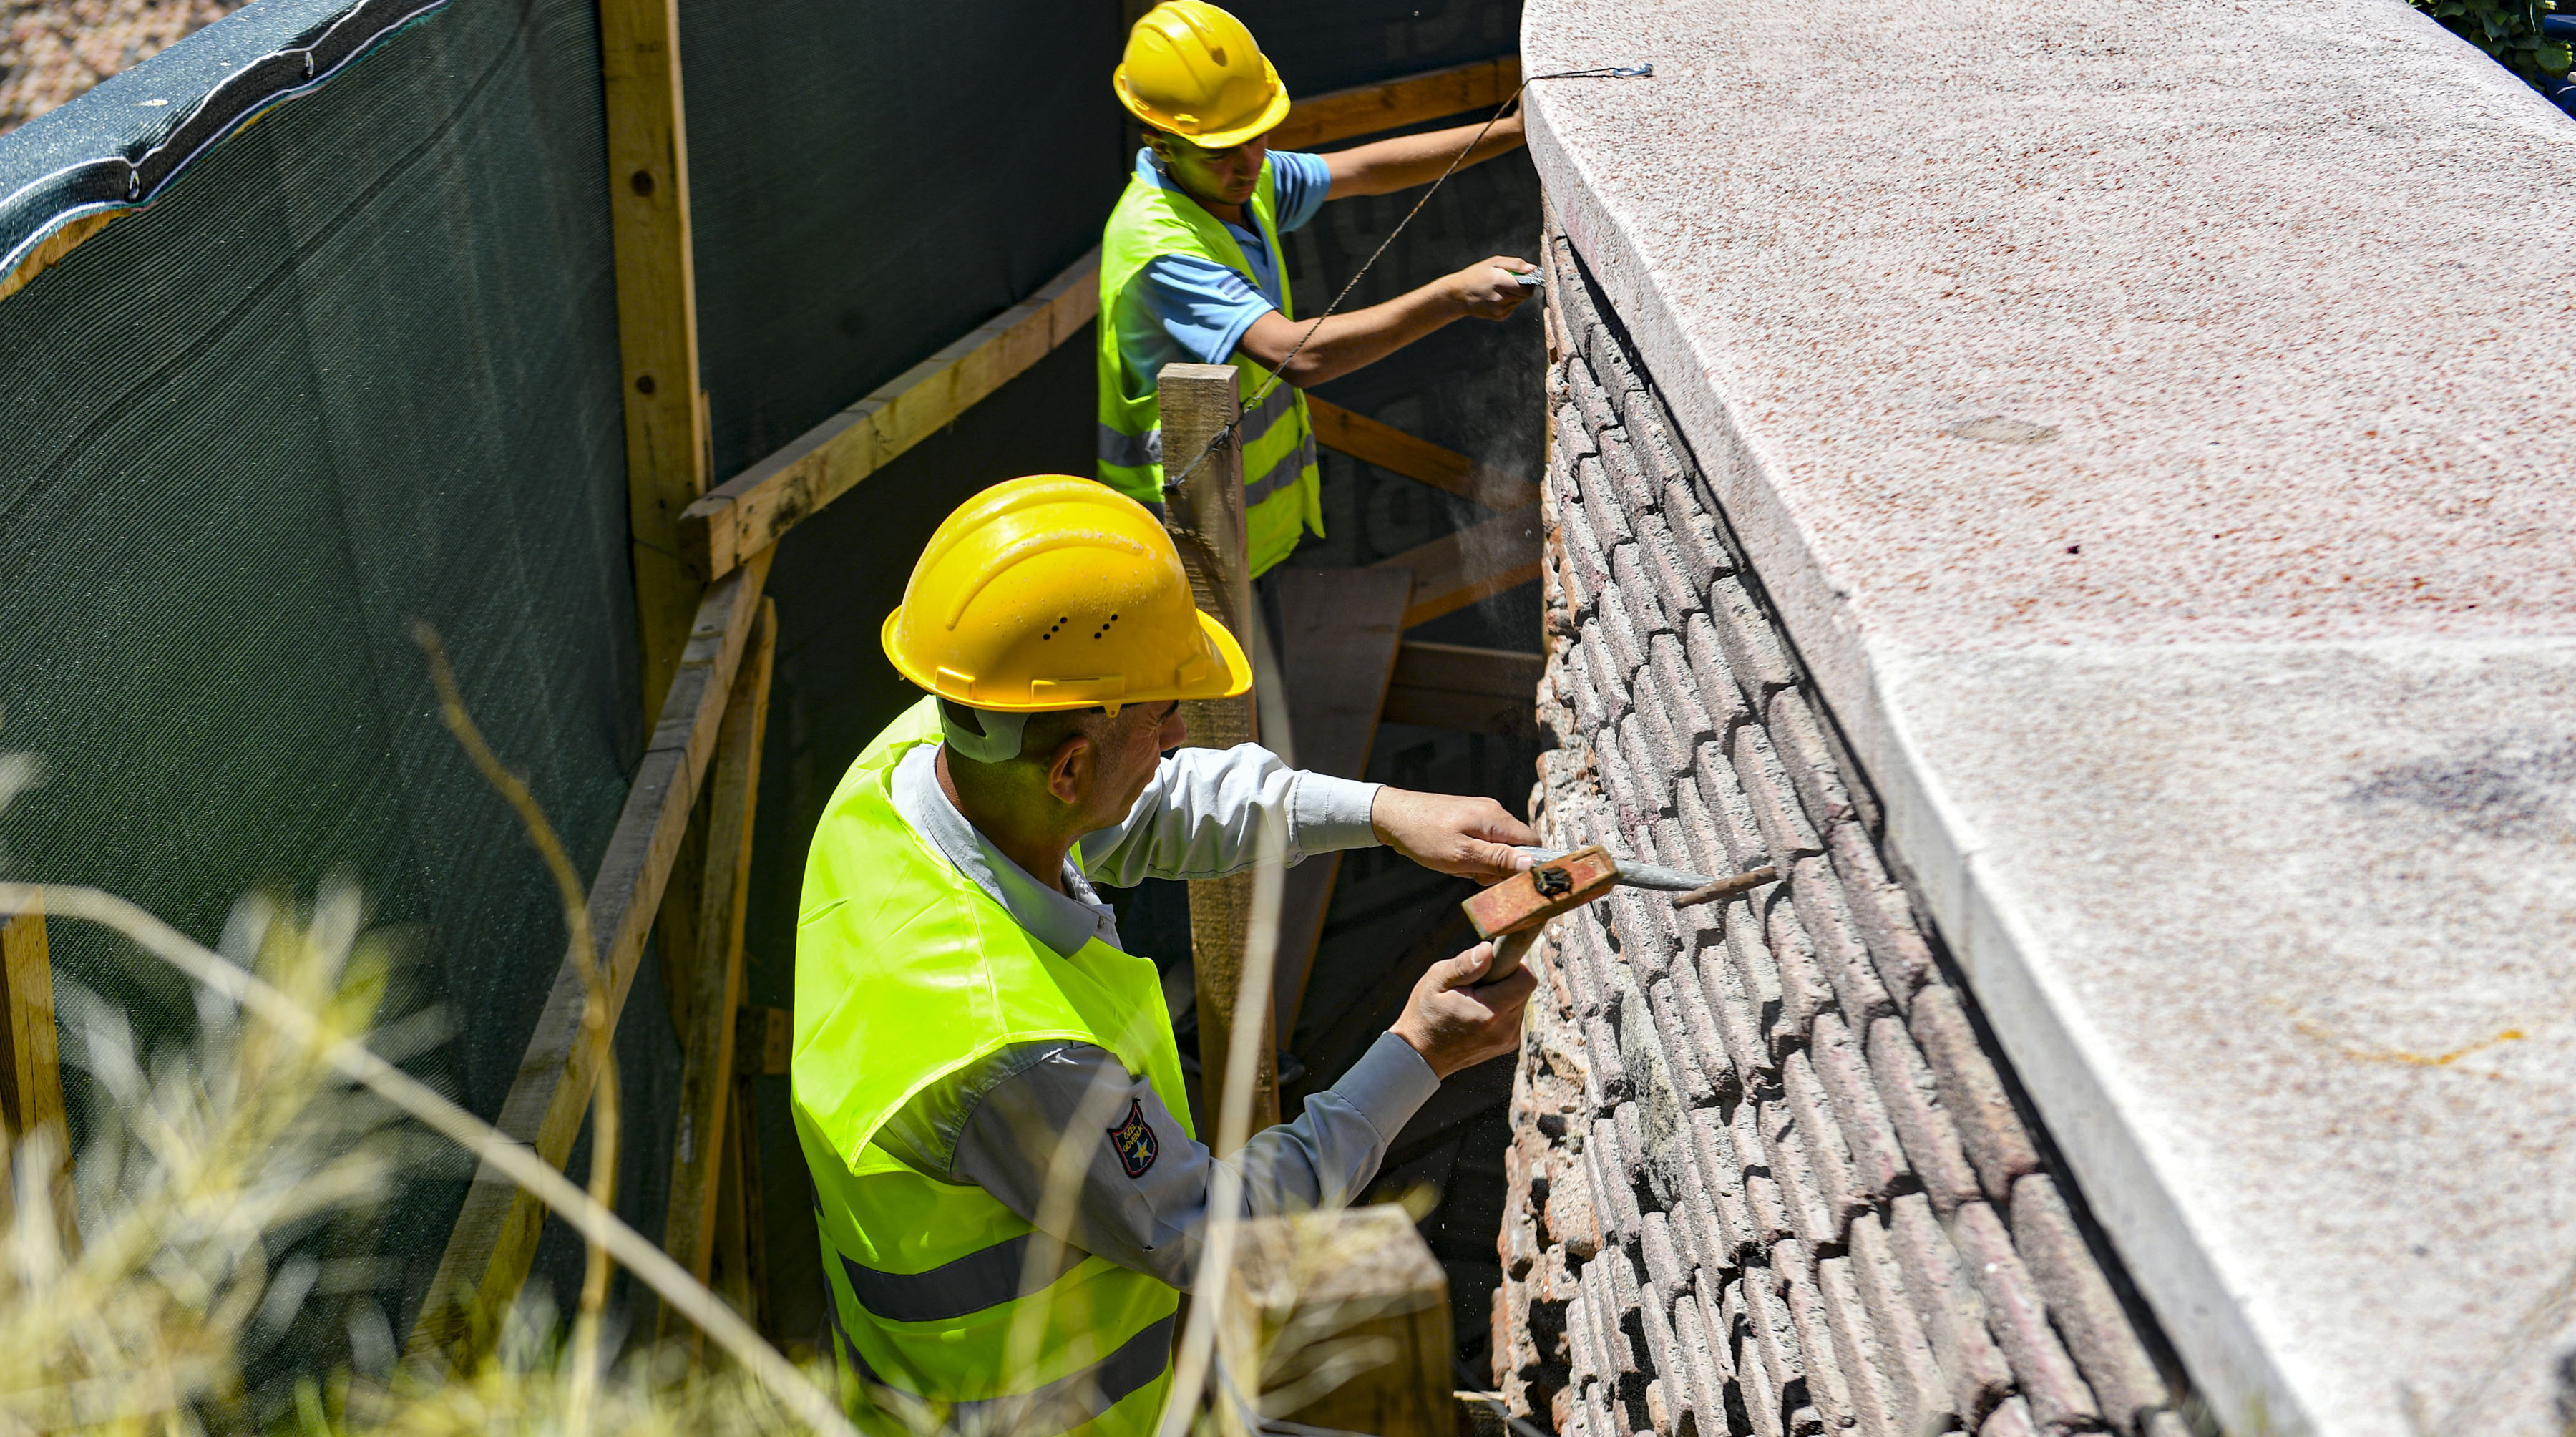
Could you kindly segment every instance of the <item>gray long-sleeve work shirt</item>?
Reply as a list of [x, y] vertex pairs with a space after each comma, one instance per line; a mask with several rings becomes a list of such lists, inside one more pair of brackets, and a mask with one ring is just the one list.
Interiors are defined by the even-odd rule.
[[[920, 1172], [982, 1187], [1016, 1214], [1080, 1249], [1187, 1289], [1194, 1272], [1216, 1158], [1185, 1133], [1149, 1080], [1095, 1044], [1049, 1041], [1010, 1046], [932, 1084], [889, 1120], [873, 1142]], [[1293, 769], [1267, 751], [1248, 743], [1228, 750], [1183, 749], [1166, 758], [1124, 823], [1085, 836], [1062, 872], [1062, 893], [1036, 880], [974, 829], [940, 788], [932, 745], [916, 749], [899, 762], [893, 781], [893, 803], [908, 823], [1042, 942], [1068, 956], [1094, 938], [1118, 946], [1114, 915], [1092, 887], [1093, 880], [1128, 886], [1143, 878], [1208, 878], [1243, 871], [1261, 854], [1278, 853], [1287, 861], [1376, 843], [1369, 817], [1377, 786]], [[1242, 1176], [1242, 1212], [1251, 1216], [1347, 1202], [1373, 1177], [1392, 1138], [1440, 1083], [1418, 1052], [1389, 1033], [1329, 1090], [1308, 1098], [1303, 1117], [1260, 1133], [1226, 1162]], [[1078, 1186], [1068, 1170], [1056, 1199], [1067, 1211], [1044, 1212], [1051, 1161], [1082, 1164]]]

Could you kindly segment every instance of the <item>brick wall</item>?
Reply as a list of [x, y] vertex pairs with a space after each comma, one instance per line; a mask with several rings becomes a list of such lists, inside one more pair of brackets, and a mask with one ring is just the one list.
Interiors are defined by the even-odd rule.
[[1924, 922], [1882, 861], [1876, 809], [1692, 479], [1691, 464], [1561, 236], [1546, 240], [1551, 450], [1545, 485], [1548, 675], [1538, 702], [1557, 739], [1531, 807], [1550, 845], [1602, 842], [1639, 859], [1721, 874], [1771, 862], [1784, 878], [1731, 903], [1686, 909], [1626, 889], [1554, 926], [1532, 960], [1542, 979], [1515, 1085], [1494, 1341], [1496, 1377], [1514, 1413], [1581, 1437], [1834, 1433], [1905, 1437], [1958, 1430], [1986, 1436], [2091, 1431], [2182, 1437], [2174, 1401], [2067, 1207], [2065, 1184], [2034, 1144], [1958, 991], [1934, 961]]

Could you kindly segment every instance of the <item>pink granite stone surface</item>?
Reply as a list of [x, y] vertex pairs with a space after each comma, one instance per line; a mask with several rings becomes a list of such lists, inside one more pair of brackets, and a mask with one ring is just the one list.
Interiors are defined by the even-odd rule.
[[2574, 122], [2395, 0], [2261, 6], [2182, 0], [1868, 8], [1735, 0], [1530, 0], [1525, 70], [1653, 61], [1653, 79], [1538, 81], [1530, 100], [1533, 146], [1554, 215], [1626, 326], [1806, 666], [1886, 807], [1889, 845], [1967, 977], [2085, 1193], [2205, 1394], [2242, 1431], [2553, 1433], [2576, 1274], [2576, 489]]

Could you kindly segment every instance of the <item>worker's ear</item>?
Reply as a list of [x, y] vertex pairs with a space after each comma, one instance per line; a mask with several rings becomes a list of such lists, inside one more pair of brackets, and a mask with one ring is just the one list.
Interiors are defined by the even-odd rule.
[[1049, 759], [1046, 775], [1047, 790], [1060, 801], [1070, 805], [1079, 804], [1084, 798], [1097, 767], [1098, 749], [1094, 739], [1077, 732], [1060, 742]]

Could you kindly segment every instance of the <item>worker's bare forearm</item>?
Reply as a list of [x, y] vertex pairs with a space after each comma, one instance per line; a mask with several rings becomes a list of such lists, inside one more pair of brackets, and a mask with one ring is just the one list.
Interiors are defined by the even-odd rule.
[[[1523, 122], [1517, 113], [1494, 122], [1489, 128], [1479, 123], [1379, 141], [1323, 155], [1332, 178], [1327, 199], [1389, 193], [1434, 181], [1455, 161], [1463, 169], [1523, 145]], [[1457, 157], [1473, 140], [1474, 148], [1461, 159]]]
[[1338, 377], [1365, 366], [1469, 313], [1445, 278], [1389, 301], [1350, 313], [1327, 316], [1321, 322], [1291, 321], [1274, 311], [1257, 320], [1238, 343], [1238, 348], [1266, 368], [1281, 370], [1287, 382], [1302, 388]]

